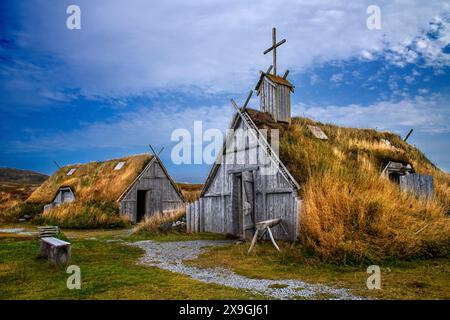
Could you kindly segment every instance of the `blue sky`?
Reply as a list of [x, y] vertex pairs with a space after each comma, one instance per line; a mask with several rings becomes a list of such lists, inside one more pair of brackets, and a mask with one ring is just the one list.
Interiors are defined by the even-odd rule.
[[[272, 58], [261, 53], [271, 44], [271, 26], [277, 26], [279, 37], [288, 39], [278, 52], [279, 73], [290, 70], [289, 79], [297, 86], [292, 100], [294, 114], [343, 125], [393, 131], [403, 136], [413, 127], [415, 131], [408, 142], [418, 146], [433, 162], [446, 171], [450, 169], [450, 5], [445, 1], [360, 1], [349, 4], [345, 1], [261, 1], [258, 6], [251, 1], [92, 1], [1, 1], [0, 8], [0, 107], [1, 116], [0, 166], [30, 169], [50, 174], [56, 170], [53, 160], [66, 164], [108, 159], [148, 151], [147, 143], [166, 148], [161, 157], [177, 181], [203, 182], [209, 169], [208, 165], [173, 165], [170, 160], [171, 132], [177, 128], [192, 129], [194, 120], [202, 120], [204, 128], [226, 129], [230, 122], [233, 110], [228, 101], [231, 97], [241, 102], [258, 79], [258, 70], [266, 70]], [[81, 30], [67, 30], [66, 25], [66, 9], [71, 3], [81, 7]], [[366, 27], [367, 7], [376, 3], [381, 9], [381, 30], [370, 30]], [[258, 109], [258, 102], [254, 97], [249, 105]]]

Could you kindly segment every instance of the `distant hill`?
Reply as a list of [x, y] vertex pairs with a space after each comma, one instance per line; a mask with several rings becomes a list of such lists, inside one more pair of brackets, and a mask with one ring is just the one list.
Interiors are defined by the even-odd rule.
[[23, 170], [12, 168], [0, 168], [0, 184], [20, 184], [33, 185], [40, 184], [45, 181], [48, 177], [47, 175], [36, 172], [29, 170]]
[[2, 212], [5, 212], [26, 200], [35, 189], [45, 181], [48, 177], [47, 175], [28, 170], [23, 170], [12, 168], [0, 168], [0, 220], [2, 220]]

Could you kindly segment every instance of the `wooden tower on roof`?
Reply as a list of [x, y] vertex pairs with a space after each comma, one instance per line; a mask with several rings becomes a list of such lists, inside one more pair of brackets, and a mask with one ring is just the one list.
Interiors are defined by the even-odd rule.
[[276, 51], [279, 46], [286, 42], [285, 38], [277, 43], [276, 40], [276, 28], [272, 28], [272, 46], [263, 52], [266, 54], [272, 51], [273, 55], [273, 65], [265, 72], [261, 71], [261, 75], [255, 89], [260, 99], [260, 110], [263, 112], [267, 112], [271, 114], [275, 121], [289, 123], [291, 122], [291, 109], [290, 94], [294, 91], [294, 86], [286, 79], [288, 75], [289, 71], [287, 70], [282, 77], [278, 76], [277, 74]]

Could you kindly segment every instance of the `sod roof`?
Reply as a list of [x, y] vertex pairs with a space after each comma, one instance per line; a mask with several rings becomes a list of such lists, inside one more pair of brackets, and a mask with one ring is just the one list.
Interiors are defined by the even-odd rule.
[[[280, 133], [279, 157], [292, 175], [300, 185], [304, 184], [310, 177], [328, 170], [335, 170], [338, 165], [340, 170], [355, 171], [365, 167], [376, 172], [381, 172], [390, 161], [400, 162], [404, 164], [411, 164], [415, 172], [423, 174], [429, 174], [434, 176], [440, 190], [447, 194], [443, 197], [448, 198], [449, 193], [450, 176], [435, 166], [418, 148], [406, 142], [398, 135], [390, 132], [371, 129], [353, 128], [321, 123], [307, 118], [293, 117], [291, 124], [277, 123], [269, 113], [247, 108], [246, 111], [258, 128], [268, 130], [268, 138], [272, 129], [278, 129]], [[328, 137], [328, 140], [322, 140], [315, 137], [307, 125], [319, 126]]]
[[[76, 164], [64, 166], [56, 172], [37, 189], [36, 189], [26, 201], [36, 203], [47, 203], [52, 202], [60, 187], [70, 187], [74, 192], [77, 200], [86, 201], [96, 200], [103, 201], [116, 201], [119, 197], [129, 186], [143, 170], [153, 157], [148, 154], [139, 154], [117, 159], [99, 162], [92, 162], [85, 164]], [[115, 170], [116, 165], [120, 162], [126, 162], [121, 169]], [[72, 169], [77, 169], [70, 175], [66, 175]]]

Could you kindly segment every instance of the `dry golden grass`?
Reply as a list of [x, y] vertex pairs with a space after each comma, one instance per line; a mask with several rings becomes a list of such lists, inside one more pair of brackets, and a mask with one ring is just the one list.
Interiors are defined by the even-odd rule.
[[200, 196], [203, 186], [203, 184], [195, 184], [179, 183], [177, 184], [181, 191], [186, 202], [190, 203], [196, 201]]
[[[337, 262], [350, 261], [375, 261], [390, 258], [407, 258], [449, 255], [450, 233], [450, 220], [448, 214], [450, 210], [450, 176], [439, 170], [416, 148], [404, 142], [398, 135], [367, 129], [346, 128], [316, 123], [309, 119], [295, 118], [291, 126], [278, 126], [282, 130], [280, 149], [280, 157], [301, 186], [301, 195], [303, 202], [300, 223], [300, 235], [304, 244], [324, 260]], [[426, 201], [400, 192], [398, 186], [380, 176], [381, 171], [389, 160], [411, 163], [416, 172], [434, 176], [436, 198]], [[316, 140], [307, 129], [305, 124], [314, 124], [320, 126], [329, 137], [328, 141]], [[382, 139], [388, 140], [390, 145], [385, 143]]]
[[161, 233], [160, 226], [162, 223], [169, 222], [174, 222], [178, 220], [185, 215], [185, 208], [182, 209], [161, 214], [155, 214], [150, 217], [146, 217], [143, 221], [137, 224], [133, 229], [133, 233], [136, 234], [145, 232], [146, 233], [157, 234]]
[[19, 204], [23, 201], [27, 199], [30, 195], [38, 186], [37, 185], [22, 183], [0, 182], [0, 212], [7, 210]]
[[[151, 161], [151, 156], [147, 154], [142, 154], [119, 159], [115, 159], [103, 162], [93, 162], [82, 165], [72, 165], [66, 166], [59, 170], [38, 188], [26, 201], [36, 203], [48, 203], [52, 201], [58, 190], [62, 186], [69, 186], [74, 190], [77, 201], [93, 201], [97, 200], [104, 201], [116, 201], [124, 190], [128, 187], [147, 164]], [[121, 170], [114, 170], [115, 165], [122, 160], [127, 162]], [[77, 168], [74, 174], [70, 176], [66, 175], [68, 171], [73, 168]]]
[[4, 211], [9, 209], [17, 205], [21, 202], [21, 199], [13, 194], [8, 192], [4, 192], [0, 191], [0, 212], [4, 212]]
[[45, 212], [39, 217], [34, 218], [34, 222], [38, 224], [42, 224], [57, 225], [66, 228], [84, 229], [99, 228], [111, 228], [124, 227], [129, 224], [128, 220], [124, 217], [119, 215], [118, 212], [117, 205], [113, 202], [100, 202], [96, 201], [82, 202], [77, 201], [72, 203], [66, 203]]

